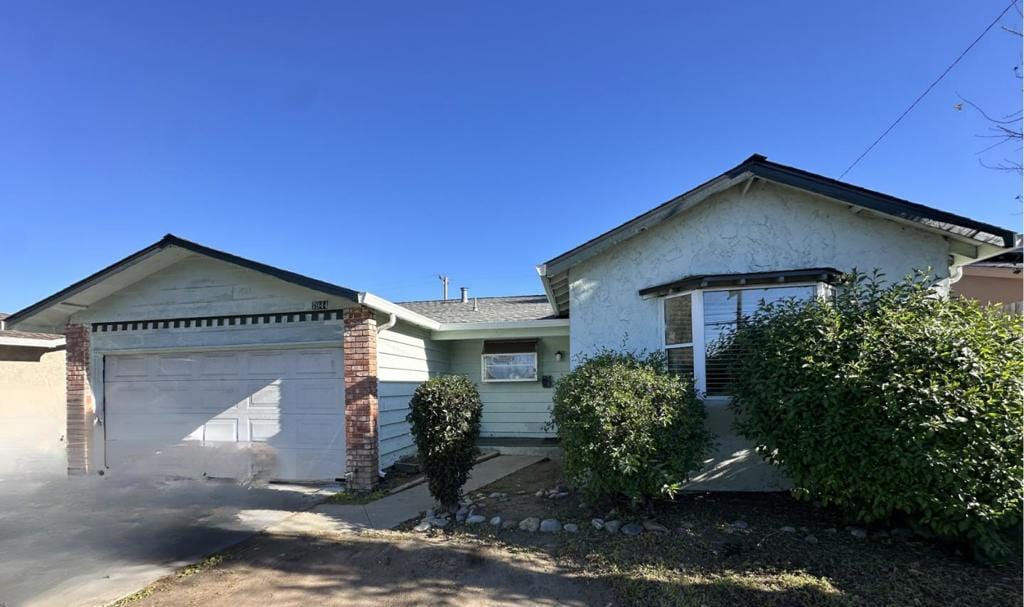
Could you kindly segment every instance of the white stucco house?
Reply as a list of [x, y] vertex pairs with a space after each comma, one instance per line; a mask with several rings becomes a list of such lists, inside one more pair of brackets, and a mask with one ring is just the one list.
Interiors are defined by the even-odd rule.
[[762, 299], [783, 296], [807, 297], [826, 291], [844, 270], [877, 268], [898, 279], [916, 269], [932, 268], [936, 290], [946, 293], [965, 265], [997, 255], [1014, 246], [1014, 232], [752, 156], [741, 164], [679, 196], [537, 267], [544, 295], [405, 302], [399, 303], [248, 260], [171, 235], [7, 318], [8, 327], [63, 334], [67, 341], [67, 465], [70, 473], [248, 476], [303, 480], [345, 478], [358, 489], [373, 486], [380, 470], [414, 449], [405, 420], [410, 395], [418, 384], [436, 373], [463, 373], [478, 383], [484, 404], [482, 440], [495, 444], [549, 440], [552, 386], [577, 357], [602, 347], [665, 350], [673, 369], [692, 375], [707, 404], [709, 426], [718, 437], [717, 451], [692, 486], [704, 489], [775, 489], [785, 484], [733, 434], [724, 388], [730, 371], [722, 361], [707, 360], [706, 345]]

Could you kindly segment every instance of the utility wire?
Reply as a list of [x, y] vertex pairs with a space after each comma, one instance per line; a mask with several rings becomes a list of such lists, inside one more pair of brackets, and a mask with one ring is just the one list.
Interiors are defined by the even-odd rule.
[[981, 33], [942, 73], [938, 78], [929, 85], [897, 119], [862, 153], [838, 176], [840, 180], [848, 173], [885, 137], [915, 108], [918, 104], [960, 61], [1005, 15], [1008, 11], [1017, 4], [1017, 0], [1013, 0]]

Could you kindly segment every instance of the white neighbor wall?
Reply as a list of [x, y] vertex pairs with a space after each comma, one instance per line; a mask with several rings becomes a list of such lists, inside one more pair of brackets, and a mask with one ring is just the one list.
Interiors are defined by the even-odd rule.
[[448, 342], [430, 340], [428, 331], [400, 321], [396, 326], [378, 334], [377, 348], [378, 354], [378, 376], [380, 467], [385, 469], [403, 456], [416, 452], [406, 419], [409, 409], [409, 401], [417, 387], [432, 376], [449, 371]]
[[[328, 310], [354, 306], [353, 302], [295, 285], [225, 262], [197, 255], [189, 257], [130, 286], [72, 316], [70, 322], [88, 326], [92, 323], [125, 320], [165, 319], [242, 314], [309, 311], [313, 300], [328, 300]], [[317, 346], [341, 348], [344, 330], [340, 320], [271, 324], [157, 329], [90, 333], [90, 381], [95, 400], [97, 417], [102, 420], [104, 415], [103, 357], [107, 355], [182, 350]], [[103, 426], [95, 424], [90, 457], [92, 467], [97, 470], [105, 468]], [[344, 407], [344, 393], [338, 395], [338, 407]]]
[[[889, 279], [898, 279], [918, 268], [931, 267], [938, 278], [948, 277], [949, 244], [943, 237], [863, 213], [853, 214], [847, 206], [809, 193], [759, 181], [743, 197], [737, 186], [569, 270], [572, 357], [603, 347], [657, 350], [663, 347], [663, 329], [658, 318], [662, 299], [641, 299], [638, 290], [693, 275], [741, 273], [821, 267], [884, 271]], [[746, 490], [772, 490], [786, 485], [731, 429], [732, 417], [724, 402], [707, 402], [708, 427], [718, 435], [719, 446], [706, 473], [698, 477], [693, 489]]]

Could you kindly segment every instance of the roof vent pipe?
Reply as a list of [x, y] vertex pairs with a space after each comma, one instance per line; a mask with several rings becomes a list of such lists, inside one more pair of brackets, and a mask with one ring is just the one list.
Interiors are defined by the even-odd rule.
[[473, 303], [473, 310], [474, 312], [479, 311], [478, 300], [478, 298], [474, 298]]
[[461, 302], [464, 303], [468, 303], [469, 299], [468, 292], [468, 288], [464, 287], [460, 287], [461, 295]]

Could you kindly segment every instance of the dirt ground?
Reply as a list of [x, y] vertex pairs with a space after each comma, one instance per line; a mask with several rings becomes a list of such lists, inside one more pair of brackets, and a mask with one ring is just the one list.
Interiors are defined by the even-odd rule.
[[230, 553], [227, 559], [157, 584], [149, 595], [131, 602], [132, 607], [193, 605], [233, 607], [245, 605], [305, 606], [309, 605], [366, 606], [376, 607], [424, 605], [459, 606], [562, 605], [568, 606], [607, 605], [607, 588], [595, 581], [581, 578], [545, 555], [526, 551], [516, 552], [465, 537], [428, 537], [392, 532], [374, 532], [330, 537], [261, 537]]
[[857, 536], [838, 513], [794, 500], [786, 494], [688, 494], [645, 513], [616, 513], [623, 522], [639, 522], [649, 515], [668, 530], [631, 537], [593, 528], [591, 517], [607, 517], [610, 504], [582, 505], [576, 494], [557, 499], [536, 496], [537, 490], [554, 488], [562, 479], [559, 463], [545, 460], [472, 493], [482, 514], [517, 522], [526, 517], [554, 518], [579, 525], [579, 533], [544, 534], [482, 525], [463, 525], [413, 534], [414, 519], [395, 531], [312, 537], [261, 536], [250, 541], [218, 563], [193, 568], [148, 590], [134, 605], [229, 605], [261, 603], [279, 605], [592, 605], [604, 607], [615, 605], [674, 605], [748, 607], [918, 605], [1021, 605], [1021, 559], [994, 566], [981, 566], [932, 541], [892, 530], [868, 529]]

